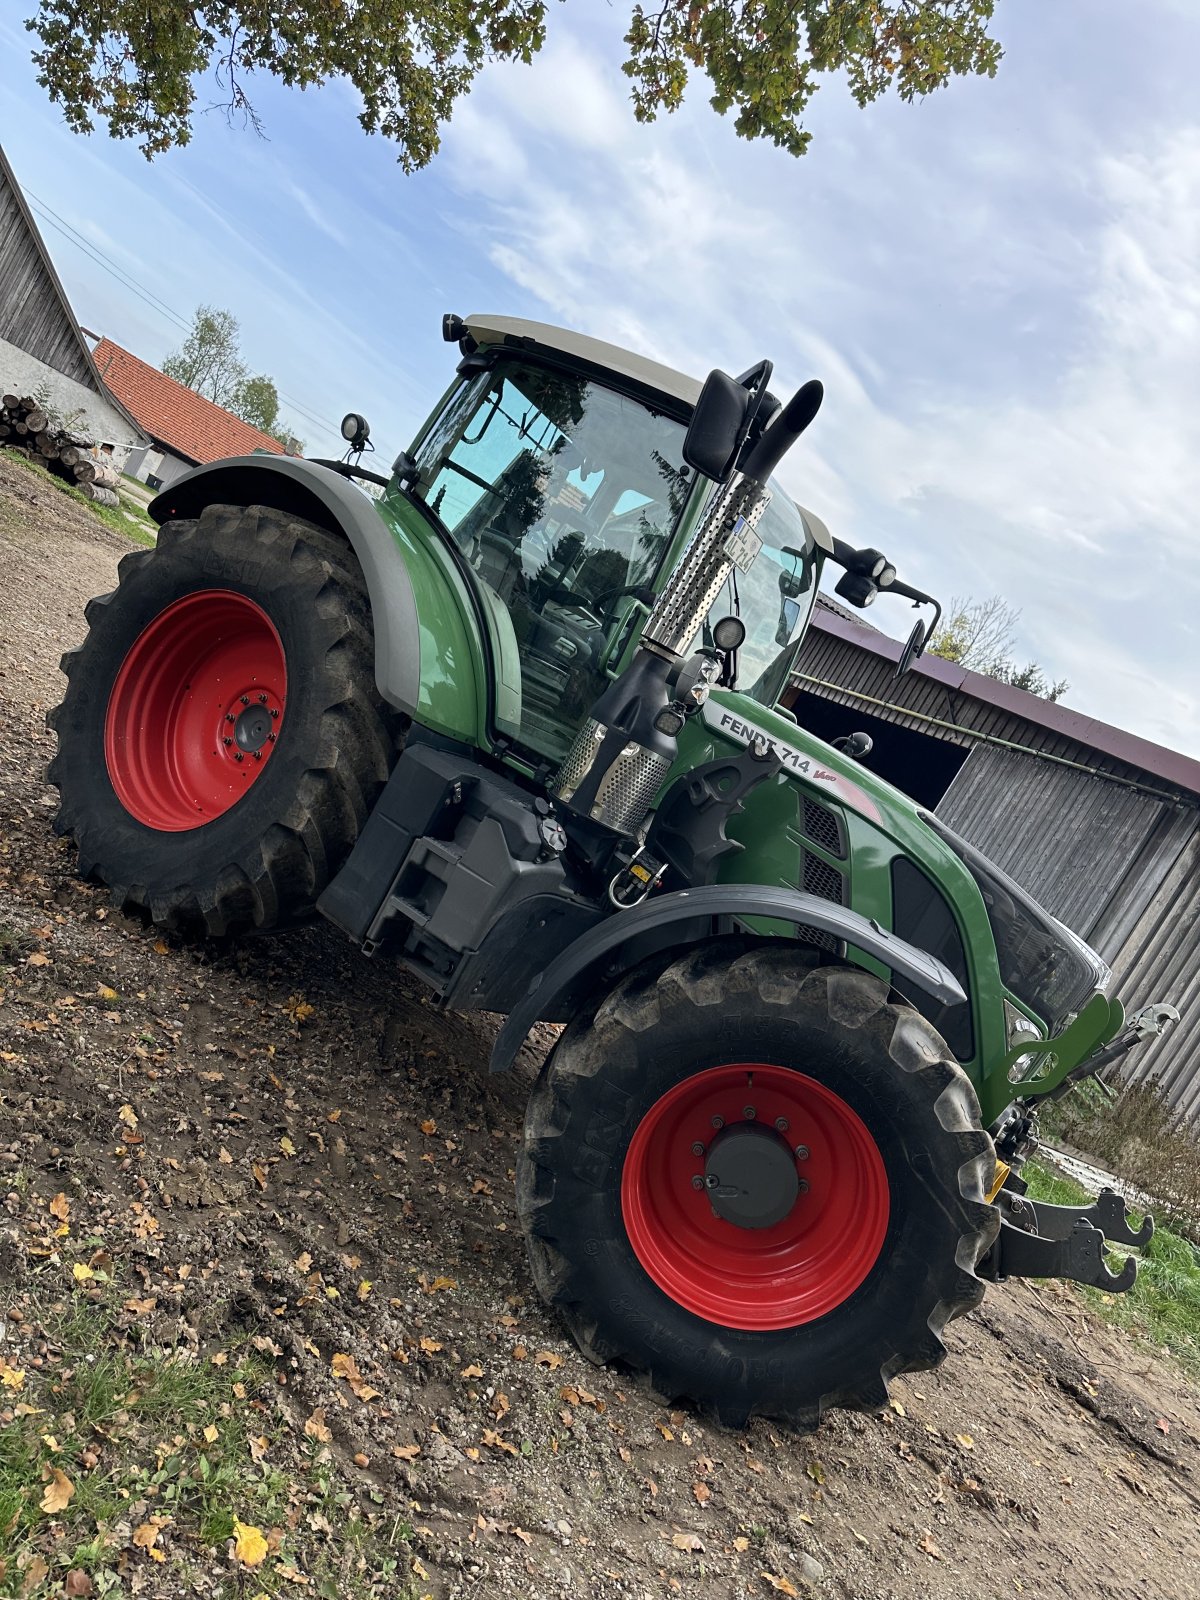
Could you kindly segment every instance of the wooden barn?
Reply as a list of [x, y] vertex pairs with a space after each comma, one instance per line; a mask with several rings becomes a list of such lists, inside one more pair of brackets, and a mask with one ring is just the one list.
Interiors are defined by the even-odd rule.
[[1101, 953], [1114, 970], [1116, 989], [1131, 1009], [1155, 1000], [1177, 1005], [1184, 1020], [1130, 1057], [1127, 1079], [1155, 1082], [1188, 1122], [1200, 1123], [1200, 762], [936, 657], [926, 656], [901, 680], [893, 676], [901, 645], [857, 617], [821, 600], [785, 700], [801, 723], [829, 740], [861, 729], [875, 742], [863, 763], [936, 812]]
[[0, 392], [31, 396], [66, 425], [92, 438], [118, 469], [123, 467], [132, 449], [146, 442], [144, 434], [127, 411], [106, 389], [21, 189], [4, 154], [0, 148]]

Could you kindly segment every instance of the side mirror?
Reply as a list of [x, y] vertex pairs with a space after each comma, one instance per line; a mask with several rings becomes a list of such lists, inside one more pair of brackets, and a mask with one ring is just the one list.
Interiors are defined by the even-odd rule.
[[747, 433], [756, 396], [735, 379], [715, 368], [706, 379], [696, 403], [683, 445], [683, 457], [688, 466], [719, 484], [728, 479]]
[[923, 652], [928, 635], [925, 624], [919, 620], [914, 626], [907, 640], [894, 673], [894, 678], [900, 678], [910, 669], [913, 663]]

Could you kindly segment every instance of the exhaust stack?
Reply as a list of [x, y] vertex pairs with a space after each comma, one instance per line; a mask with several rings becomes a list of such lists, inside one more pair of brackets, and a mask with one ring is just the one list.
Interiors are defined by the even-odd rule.
[[[745, 454], [740, 466], [727, 471], [645, 625], [640, 646], [625, 672], [598, 698], [550, 788], [560, 805], [620, 836], [636, 836], [677, 753], [677, 735], [687, 717], [705, 698], [695, 687], [685, 699], [673, 700], [668, 683], [734, 567], [747, 570], [762, 546], [754, 530], [771, 498], [766, 482], [785, 453], [814, 418], [823, 398], [823, 386], [816, 379], [802, 386]], [[707, 422], [703, 391], [685, 445], [685, 460], [695, 430]], [[746, 427], [743, 413], [726, 453], [733, 460]], [[717, 379], [725, 406], [732, 379], [714, 372], [706, 389]], [[762, 398], [761, 387], [757, 396], [747, 395], [747, 405]]]

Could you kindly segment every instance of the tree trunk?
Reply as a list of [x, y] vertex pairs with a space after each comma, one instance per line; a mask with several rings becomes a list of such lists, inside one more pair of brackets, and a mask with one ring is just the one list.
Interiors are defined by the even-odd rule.
[[59, 451], [59, 459], [65, 468], [73, 468], [82, 458], [82, 452], [72, 444], [64, 444]]
[[35, 408], [29, 411], [25, 419], [31, 433], [40, 433], [45, 432], [49, 424], [49, 419], [45, 411]]
[[2, 402], [5, 409], [9, 411], [14, 411], [19, 408], [20, 401], [18, 396], [10, 393], [5, 393], [2, 398]]
[[94, 481], [97, 475], [97, 466], [94, 460], [88, 457], [82, 457], [73, 465], [73, 472], [77, 481], [82, 484], [89, 484]]

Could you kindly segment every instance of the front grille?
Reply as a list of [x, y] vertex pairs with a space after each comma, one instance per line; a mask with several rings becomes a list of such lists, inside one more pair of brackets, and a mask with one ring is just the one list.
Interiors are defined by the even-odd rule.
[[843, 859], [846, 853], [839, 819], [831, 809], [805, 795], [803, 803], [803, 830], [805, 835], [833, 855]]
[[806, 850], [803, 865], [803, 887], [806, 892], [840, 905], [844, 903], [844, 878], [842, 873]]

